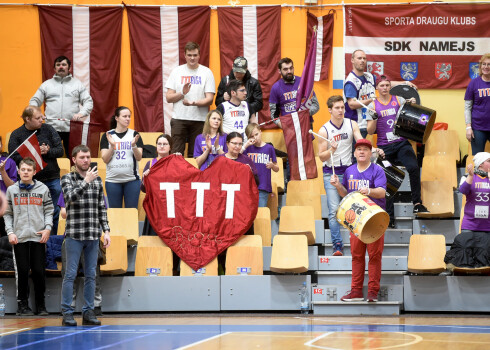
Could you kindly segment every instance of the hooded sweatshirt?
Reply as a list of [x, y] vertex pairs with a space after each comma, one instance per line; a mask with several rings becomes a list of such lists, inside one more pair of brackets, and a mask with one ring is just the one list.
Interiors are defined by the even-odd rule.
[[33, 188], [29, 189], [24, 189], [19, 187], [20, 181], [7, 188], [7, 197], [8, 205], [4, 215], [5, 225], [5, 229], [8, 234], [15, 233], [19, 243], [24, 243], [30, 241], [40, 242], [41, 236], [35, 233], [45, 229], [51, 230], [53, 222], [53, 212], [54, 208], [52, 199], [48, 187], [41, 182], [34, 180]]

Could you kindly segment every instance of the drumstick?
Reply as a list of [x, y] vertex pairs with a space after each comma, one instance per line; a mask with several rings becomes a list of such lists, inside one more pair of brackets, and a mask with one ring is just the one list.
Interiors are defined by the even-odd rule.
[[376, 111], [370, 108], [364, 104], [359, 100], [355, 99], [359, 104], [367, 109], [376, 113]]
[[[325, 140], [330, 143], [331, 143], [331, 141], [321, 135], [318, 134], [314, 132], [313, 132], [310, 128], [309, 133], [314, 135]], [[335, 175], [335, 171], [333, 158], [333, 154], [330, 147], [331, 161], [332, 165], [332, 169], [333, 175]]]

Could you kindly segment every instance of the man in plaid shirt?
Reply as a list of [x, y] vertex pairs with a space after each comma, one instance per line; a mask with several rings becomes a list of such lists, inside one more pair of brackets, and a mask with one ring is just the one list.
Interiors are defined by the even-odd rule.
[[73, 317], [72, 299], [73, 295], [73, 283], [76, 276], [82, 250], [85, 258], [84, 274], [85, 278], [84, 288], [83, 325], [98, 325], [102, 324], [96, 317], [94, 311], [95, 278], [101, 228], [104, 232], [104, 247], [109, 247], [110, 241], [109, 228], [104, 198], [102, 181], [97, 172], [97, 167], [90, 168], [91, 156], [89, 147], [81, 144], [72, 150], [72, 159], [77, 170], [62, 177], [61, 182], [67, 213], [65, 236], [66, 260], [65, 274], [62, 285], [62, 301], [61, 305], [63, 316], [62, 326], [76, 326], [77, 324]]

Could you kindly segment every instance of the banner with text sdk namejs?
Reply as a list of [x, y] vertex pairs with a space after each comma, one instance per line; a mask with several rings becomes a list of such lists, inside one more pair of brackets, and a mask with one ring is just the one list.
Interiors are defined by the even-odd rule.
[[490, 52], [490, 4], [440, 4], [428, 5], [345, 6], [345, 36], [344, 40], [346, 69], [346, 74], [352, 69], [351, 54], [357, 49], [363, 49], [367, 55], [367, 70], [377, 76], [384, 74], [395, 80], [410, 80], [420, 88], [465, 88], [471, 79], [478, 75], [478, 62], [483, 54]]

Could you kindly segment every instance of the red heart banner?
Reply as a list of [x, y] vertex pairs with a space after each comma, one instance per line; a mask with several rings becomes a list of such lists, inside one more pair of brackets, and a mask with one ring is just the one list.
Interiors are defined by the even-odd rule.
[[204, 266], [232, 244], [250, 228], [256, 216], [258, 208], [258, 189], [249, 166], [218, 156], [207, 169], [201, 171], [190, 164], [181, 156], [171, 155], [160, 160], [150, 168], [150, 172], [145, 178], [146, 195], [143, 205], [150, 223], [161, 239], [184, 261], [195, 270]]

